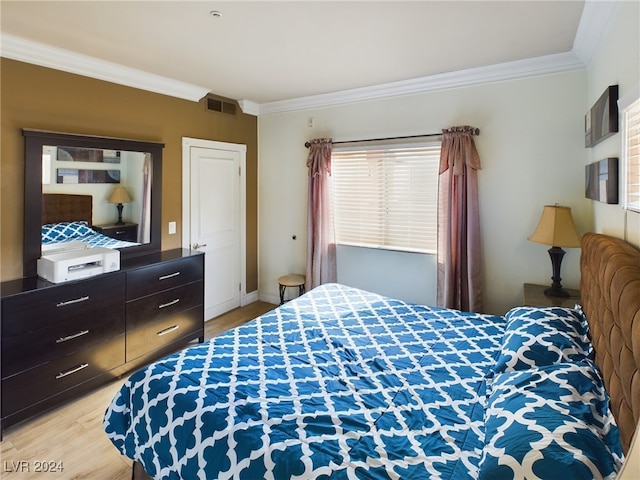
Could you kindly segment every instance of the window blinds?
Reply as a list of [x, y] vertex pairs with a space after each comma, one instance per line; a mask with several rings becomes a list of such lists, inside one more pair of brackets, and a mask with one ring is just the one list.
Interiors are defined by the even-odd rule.
[[625, 208], [640, 212], [640, 98], [623, 111], [623, 120], [625, 136], [625, 146], [624, 150], [626, 175], [625, 188]]
[[376, 248], [431, 253], [435, 253], [437, 246], [437, 209], [438, 167], [440, 156], [440, 142], [414, 146], [377, 146], [334, 149], [332, 156], [332, 170], [336, 235], [338, 243]]

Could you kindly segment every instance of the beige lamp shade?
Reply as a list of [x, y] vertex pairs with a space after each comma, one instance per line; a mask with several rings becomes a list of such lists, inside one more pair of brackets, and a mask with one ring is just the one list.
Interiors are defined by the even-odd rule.
[[119, 187], [115, 187], [108, 201], [110, 203], [128, 203], [132, 201], [125, 187], [121, 186], [117, 186]]
[[572, 218], [571, 208], [557, 205], [547, 205], [544, 208], [539, 222], [534, 232], [527, 238], [531, 241], [551, 246], [562, 247], [580, 247], [581, 241]]

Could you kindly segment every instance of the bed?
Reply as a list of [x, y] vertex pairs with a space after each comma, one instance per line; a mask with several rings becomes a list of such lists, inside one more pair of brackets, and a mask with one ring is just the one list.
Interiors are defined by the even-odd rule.
[[103, 247], [108, 248], [119, 248], [138, 245], [138, 243], [124, 241], [109, 237], [92, 229], [93, 199], [91, 195], [58, 194], [42, 194], [42, 252], [51, 253], [62, 249]]
[[588, 233], [584, 238], [581, 266], [584, 309], [516, 307], [503, 317], [462, 312], [408, 303], [337, 284], [324, 285], [206, 343], [183, 350], [135, 372], [123, 385], [105, 412], [104, 430], [117, 449], [154, 479], [393, 479], [556, 478], [560, 470], [565, 478], [614, 478], [620, 469], [640, 414], [638, 387], [640, 299], [636, 298], [640, 279], [640, 253], [617, 239]]

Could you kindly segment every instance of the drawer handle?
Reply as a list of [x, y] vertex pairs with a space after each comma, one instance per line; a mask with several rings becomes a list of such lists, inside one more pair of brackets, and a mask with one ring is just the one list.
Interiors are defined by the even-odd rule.
[[179, 329], [180, 327], [179, 325], [175, 325], [170, 327], [169, 327], [157, 333], [158, 336], [162, 336], [175, 331]]
[[61, 379], [67, 376], [75, 373], [84, 369], [88, 367], [89, 365], [88, 363], [84, 363], [79, 365], [78, 366], [64, 372], [61, 372], [56, 375], [56, 379]]
[[70, 340], [80, 337], [89, 333], [89, 330], [84, 330], [75, 334], [64, 337], [61, 337], [56, 340], [56, 343], [63, 343]]
[[167, 303], [159, 305], [158, 308], [161, 309], [177, 304], [180, 300], [180, 298], [177, 298]]
[[161, 276], [159, 278], [160, 281], [178, 276], [179, 274], [180, 276], [180, 272], [179, 271], [167, 275]]
[[89, 296], [88, 295], [76, 299], [65, 301], [60, 302], [56, 304], [56, 307], [60, 307], [69, 305], [82, 302], [89, 300]]

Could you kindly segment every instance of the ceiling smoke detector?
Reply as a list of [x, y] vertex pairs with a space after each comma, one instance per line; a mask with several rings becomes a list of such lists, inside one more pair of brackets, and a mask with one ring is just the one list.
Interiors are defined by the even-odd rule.
[[216, 10], [212, 10], [211, 12], [210, 10], [210, 15], [214, 18], [221, 18], [222, 16], [222, 12]]

